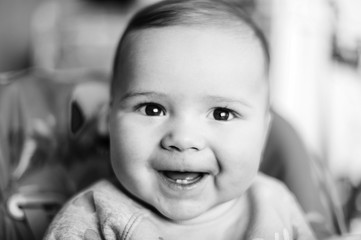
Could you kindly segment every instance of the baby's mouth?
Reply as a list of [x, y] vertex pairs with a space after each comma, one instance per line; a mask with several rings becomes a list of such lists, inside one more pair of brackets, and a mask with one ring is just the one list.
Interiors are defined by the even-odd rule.
[[205, 173], [199, 172], [190, 172], [172, 171], [161, 171], [161, 172], [166, 179], [171, 182], [175, 184], [186, 186], [192, 185], [198, 182], [204, 177]]

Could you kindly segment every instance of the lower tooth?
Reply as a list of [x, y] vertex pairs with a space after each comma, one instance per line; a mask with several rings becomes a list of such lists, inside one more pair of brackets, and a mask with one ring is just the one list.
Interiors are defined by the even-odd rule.
[[179, 184], [187, 184], [188, 182], [188, 180], [186, 180], [176, 179], [176, 183]]

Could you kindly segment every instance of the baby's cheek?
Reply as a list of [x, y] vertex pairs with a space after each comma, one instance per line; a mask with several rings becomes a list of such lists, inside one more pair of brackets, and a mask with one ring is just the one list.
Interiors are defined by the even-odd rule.
[[235, 163], [234, 167], [230, 169], [229, 174], [229, 182], [230, 186], [232, 186], [236, 189], [242, 190], [246, 190], [250, 185], [253, 181], [258, 171], [258, 165], [253, 162], [244, 162], [240, 163]]
[[229, 154], [224, 154], [221, 156], [223, 160], [222, 160], [221, 168], [220, 181], [222, 185], [224, 190], [230, 194], [239, 195], [243, 193], [251, 184], [257, 174], [259, 165], [259, 159], [258, 155], [253, 151], [249, 151], [252, 149], [247, 149], [243, 151], [240, 151], [240, 147], [238, 147], [238, 150], [231, 151], [229, 151]]
[[131, 128], [128, 128], [126, 124], [118, 123], [112, 126], [115, 126], [111, 131], [111, 146], [112, 157], [116, 159], [116, 161], [122, 161], [134, 158], [138, 158], [137, 154], [139, 154], [139, 149], [142, 149], [142, 142], [140, 138], [139, 133]]
[[226, 143], [222, 146], [222, 150], [218, 153], [220, 163], [223, 167], [229, 171], [236, 172], [234, 171], [241, 172], [253, 171], [257, 169], [260, 161], [261, 153], [262, 149], [245, 143], [240, 142], [239, 144], [235, 145], [230, 144], [226, 145]]

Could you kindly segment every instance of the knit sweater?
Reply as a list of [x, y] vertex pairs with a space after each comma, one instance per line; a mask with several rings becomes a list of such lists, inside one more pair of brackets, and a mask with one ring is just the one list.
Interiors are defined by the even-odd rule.
[[[54, 219], [45, 238], [46, 240], [71, 239], [98, 240], [102, 239], [111, 240], [142, 240], [146, 239], [163, 240], [173, 240], [175, 236], [169, 238], [169, 228], [166, 232], [159, 225], [160, 218], [158, 214], [130, 196], [126, 191], [107, 180], [102, 180], [79, 194], [69, 201]], [[242, 230], [241, 239], [256, 240], [310, 240], [315, 239], [303, 216], [302, 212], [294, 198], [282, 184], [268, 177], [259, 175], [245, 194], [245, 201], [237, 201], [237, 204], [243, 204], [237, 209], [247, 209], [246, 213], [242, 212], [232, 211], [231, 214], [242, 214], [241, 218], [247, 223], [240, 226]], [[189, 239], [188, 233], [198, 226], [190, 225], [177, 226], [177, 223], [172, 223], [166, 226], [182, 228], [184, 234], [179, 235], [174, 239]], [[209, 227], [207, 231], [208, 237], [204, 239], [217, 238], [217, 229]], [[198, 236], [193, 239], [202, 239], [202, 237]], [[200, 235], [205, 233], [198, 230]], [[208, 226], [203, 224], [203, 228]]]

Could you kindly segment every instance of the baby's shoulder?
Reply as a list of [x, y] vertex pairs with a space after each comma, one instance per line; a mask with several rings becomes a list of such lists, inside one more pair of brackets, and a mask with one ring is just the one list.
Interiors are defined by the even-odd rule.
[[111, 230], [115, 227], [121, 231], [125, 229], [128, 223], [135, 218], [139, 219], [146, 213], [141, 206], [127, 195], [123, 190], [107, 180], [102, 180], [85, 189], [68, 201], [62, 209], [57, 215], [49, 227], [47, 237], [44, 239], [74, 239], [75, 236], [81, 236], [85, 238], [86, 234], [97, 235], [112, 235], [115, 233]]
[[253, 203], [250, 205], [255, 208], [259, 214], [271, 212], [278, 214], [279, 212], [283, 212], [284, 217], [292, 215], [294, 211], [298, 212], [300, 211], [300, 207], [296, 199], [293, 194], [283, 183], [278, 180], [263, 174], [259, 174], [247, 192], [249, 201]]
[[258, 195], [262, 195], [264, 197], [277, 197], [277, 198], [281, 197], [290, 198], [294, 200], [294, 196], [293, 194], [287, 187], [284, 183], [272, 177], [267, 176], [261, 173], [259, 173], [255, 179], [255, 180], [250, 189], [255, 193]]
[[90, 235], [95, 236], [99, 236], [99, 232], [97, 226], [98, 222], [97, 211], [94, 201], [94, 190], [96, 191], [102, 184], [96, 184], [86, 189], [77, 194], [69, 200], [57, 214], [53, 220], [49, 227], [46, 235], [44, 239], [48, 240], [57, 239], [86, 239], [86, 236]]
[[94, 206], [94, 210], [100, 210], [102, 214], [106, 214], [107, 217], [121, 215], [126, 218], [126, 216], [131, 217], [135, 213], [143, 211], [144, 207], [133, 198], [129, 194], [122, 186], [118, 184], [114, 181], [104, 179], [99, 181], [82, 191], [78, 194], [68, 203], [68, 208], [70, 204], [71, 205], [77, 205], [81, 206], [90, 205]]
[[276, 179], [260, 174], [259, 174], [250, 188], [248, 192], [248, 198], [250, 203], [255, 233], [259, 236], [265, 236], [264, 239], [278, 239], [278, 237], [283, 235], [285, 239], [289, 239], [288, 237], [292, 237], [291, 239], [315, 239], [311, 230], [305, 218], [302, 210], [292, 192], [281, 182]]

